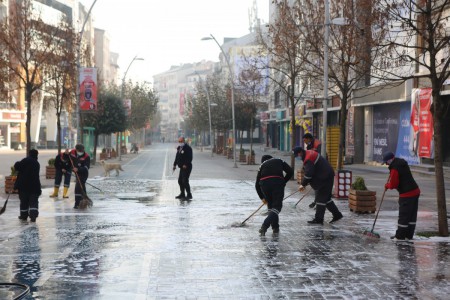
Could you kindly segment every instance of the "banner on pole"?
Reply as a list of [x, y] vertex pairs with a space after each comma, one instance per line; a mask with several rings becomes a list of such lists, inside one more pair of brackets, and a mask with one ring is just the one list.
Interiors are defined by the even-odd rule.
[[97, 68], [80, 68], [79, 80], [80, 84], [79, 91], [80, 89], [80, 110], [84, 112], [91, 111], [97, 111]]

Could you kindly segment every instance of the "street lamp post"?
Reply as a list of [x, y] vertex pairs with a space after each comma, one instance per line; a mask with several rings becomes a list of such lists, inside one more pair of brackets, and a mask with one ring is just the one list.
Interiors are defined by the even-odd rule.
[[232, 112], [232, 123], [233, 131], [232, 142], [234, 162], [234, 167], [237, 168], [236, 157], [236, 153], [235, 132], [236, 134], [235, 125], [235, 115], [234, 94], [234, 84], [232, 68], [229, 59], [228, 55], [226, 54], [221, 46], [216, 39], [211, 33], [209, 37], [205, 37], [201, 39], [204, 40], [214, 40], [215, 42], [219, 47], [226, 60], [229, 71], [231, 88], [231, 92]]
[[[80, 67], [80, 57], [82, 38], [84, 33], [84, 29], [93, 8], [97, 0], [94, 0], [87, 14], [83, 23], [82, 28], [79, 35], [79, 40], [77, 52], [77, 73], [79, 77]], [[78, 82], [76, 90], [76, 115], [77, 137], [77, 143], [81, 143], [81, 138], [80, 117], [80, 83]]]
[[323, 122], [322, 142], [321, 155], [326, 158], [326, 154], [327, 122], [328, 95], [328, 47], [330, 19], [329, 10], [329, 1], [325, 0], [325, 30], [324, 43], [325, 41], [324, 50], [324, 88], [323, 111], [323, 119], [322, 124]]
[[[126, 70], [122, 79], [121, 90], [121, 98], [123, 102], [124, 98], [124, 92], [125, 82], [126, 76], [133, 62], [137, 60], [144, 60], [144, 59], [139, 57], [136, 55], [129, 64]], [[121, 161], [121, 152], [122, 152], [121, 148], [122, 132], [120, 132], [119, 135], [119, 161]]]

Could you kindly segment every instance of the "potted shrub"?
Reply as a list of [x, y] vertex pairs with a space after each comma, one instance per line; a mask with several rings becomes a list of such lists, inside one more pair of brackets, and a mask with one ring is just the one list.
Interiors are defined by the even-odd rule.
[[349, 192], [349, 207], [351, 211], [361, 213], [374, 213], [376, 209], [376, 191], [372, 191], [368, 190], [362, 177], [356, 177], [355, 181], [353, 182], [352, 187]]
[[117, 154], [114, 148], [113, 148], [110, 153], [111, 158], [116, 158], [117, 156]]
[[250, 154], [247, 157], [247, 164], [250, 165], [254, 165], [255, 163], [255, 153], [253, 149], [252, 149]]
[[18, 173], [15, 169], [14, 166], [11, 166], [11, 171], [10, 176], [5, 176], [5, 193], [9, 194], [10, 193], [16, 193], [19, 191], [15, 190], [14, 189], [14, 185], [17, 178]]
[[48, 165], [46, 167], [46, 179], [54, 179], [55, 177], [56, 172], [55, 165], [55, 158], [50, 158], [48, 161]]

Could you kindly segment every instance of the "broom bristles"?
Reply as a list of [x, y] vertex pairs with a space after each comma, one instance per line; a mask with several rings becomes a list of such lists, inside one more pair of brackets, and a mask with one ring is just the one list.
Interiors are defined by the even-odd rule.
[[372, 231], [366, 230], [362, 233], [365, 235], [372, 238], [380, 238], [380, 234], [377, 233]]

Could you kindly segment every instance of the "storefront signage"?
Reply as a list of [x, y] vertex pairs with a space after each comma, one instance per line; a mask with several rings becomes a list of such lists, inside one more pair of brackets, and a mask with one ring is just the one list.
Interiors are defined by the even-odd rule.
[[7, 112], [2, 112], [2, 122], [6, 122], [10, 121], [15, 122], [25, 122], [25, 113]]

